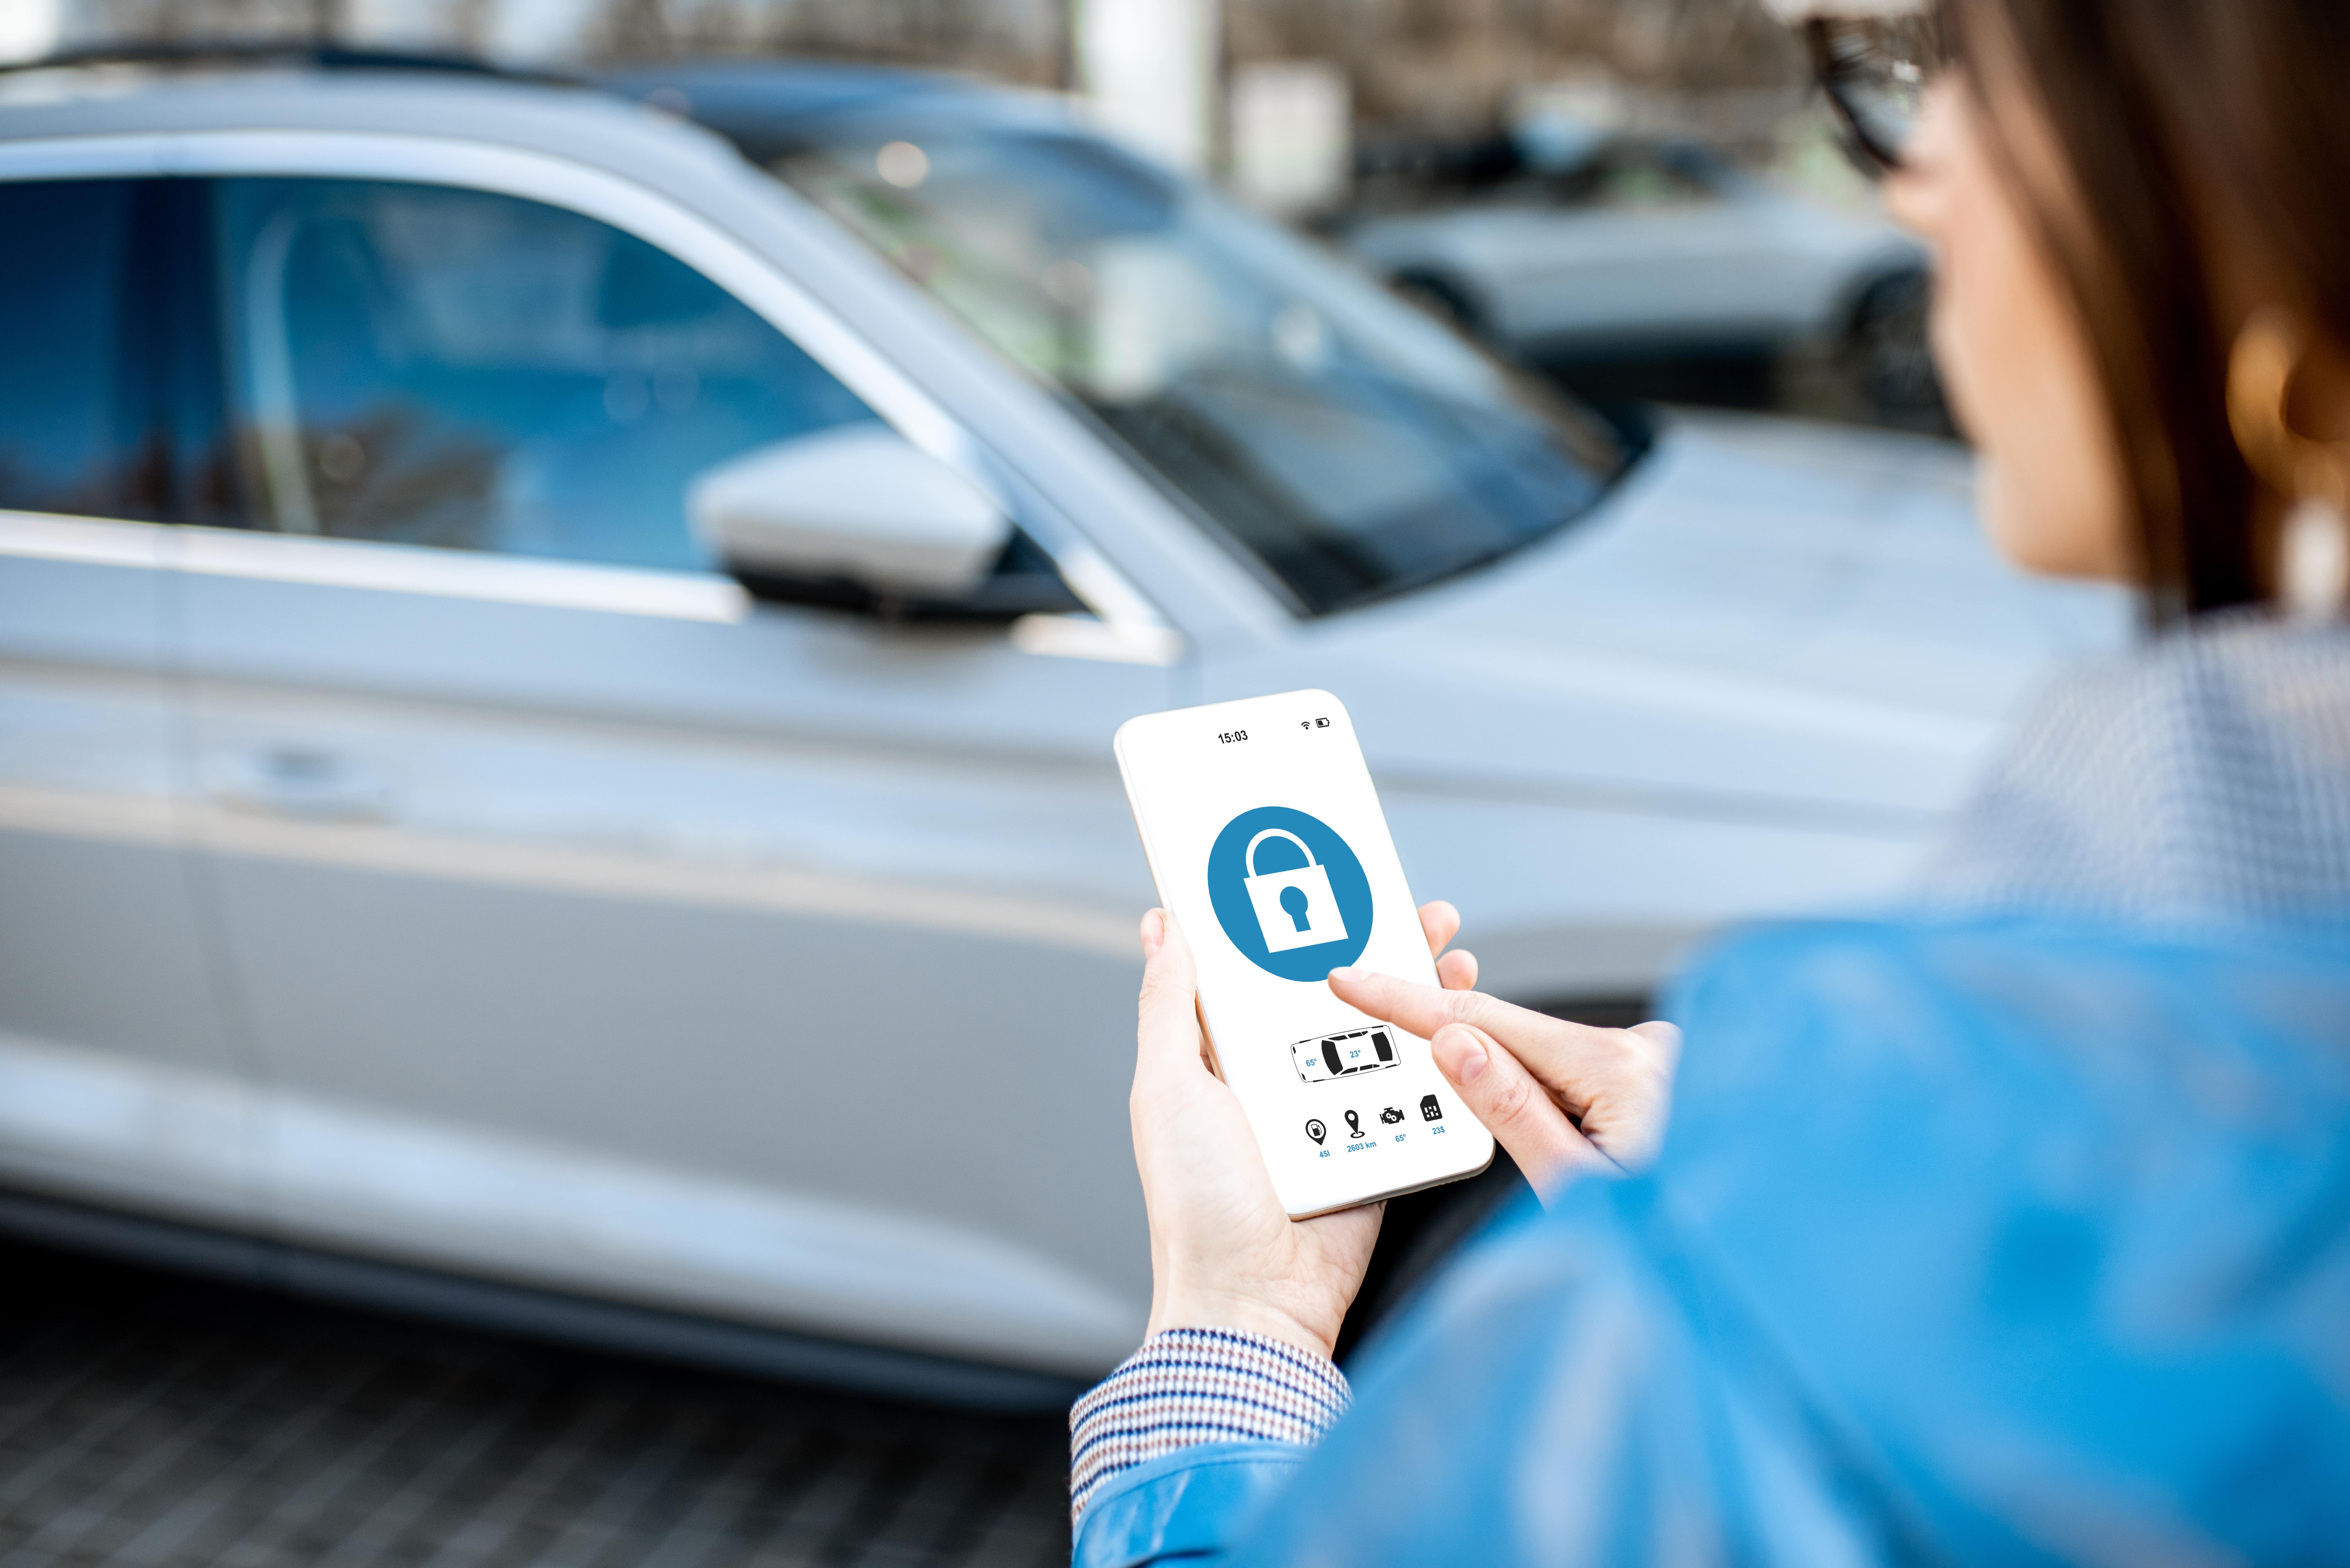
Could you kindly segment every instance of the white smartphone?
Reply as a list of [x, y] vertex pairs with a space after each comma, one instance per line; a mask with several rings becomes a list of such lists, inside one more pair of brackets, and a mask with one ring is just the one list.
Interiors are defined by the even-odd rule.
[[1434, 1068], [1428, 1042], [1342, 1003], [1325, 982], [1329, 970], [1351, 964], [1431, 986], [1438, 975], [1347, 711], [1329, 692], [1305, 691], [1145, 715], [1118, 729], [1115, 752], [1161, 902], [1180, 924], [1197, 960], [1201, 1004], [1218, 1071], [1243, 1104], [1286, 1212], [1301, 1219], [1472, 1176], [1491, 1164], [1494, 1142]]

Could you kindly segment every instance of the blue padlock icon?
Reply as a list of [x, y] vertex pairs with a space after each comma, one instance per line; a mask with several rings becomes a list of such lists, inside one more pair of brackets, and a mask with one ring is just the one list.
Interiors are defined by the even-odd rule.
[[[1344, 940], [1347, 934], [1329, 883], [1326, 868], [1316, 861], [1310, 846], [1292, 832], [1271, 827], [1253, 836], [1243, 857], [1247, 872], [1245, 885], [1269, 953]], [[1305, 867], [1260, 875], [1255, 865], [1258, 849], [1266, 839], [1276, 836], [1289, 840], [1306, 856]]]

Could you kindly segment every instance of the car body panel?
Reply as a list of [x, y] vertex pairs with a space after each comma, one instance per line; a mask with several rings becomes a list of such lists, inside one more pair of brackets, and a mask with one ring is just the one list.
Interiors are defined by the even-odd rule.
[[[763, 608], [735, 626], [215, 577], [191, 581], [185, 615], [199, 773], [212, 794], [199, 822], [258, 1047], [296, 1109], [273, 1114], [269, 1159], [281, 1221], [293, 1233], [575, 1285], [613, 1271], [670, 1304], [744, 1311], [755, 1300], [795, 1325], [1051, 1366], [1107, 1355], [1135, 1324], [1111, 1308], [1148, 1287], [1118, 1139], [1088, 1108], [1118, 1095], [1123, 1063], [1087, 1045], [1118, 1035], [1131, 1010], [1131, 910], [1148, 899], [1104, 748], [1116, 722], [1170, 700], [1163, 670], [1024, 655], [993, 632], [910, 638], [817, 609]], [[774, 1271], [827, 1254], [820, 1220], [847, 1235], [871, 1214], [897, 1215], [910, 1237], [876, 1225], [860, 1253], [893, 1288], [817, 1299], [773, 1288]], [[644, 1188], [631, 1205], [574, 1211], [604, 1238], [584, 1269], [571, 1235], [541, 1233], [556, 1176], [593, 1154], [608, 1193]], [[469, 1227], [407, 1208], [425, 1160], [397, 1156], [419, 1139], [501, 1175], [468, 1194]], [[937, 1272], [936, 1244], [958, 1232], [974, 1253], [986, 1240], [1033, 1276], [1015, 1313], [984, 1310], [1006, 1281]], [[312, 1125], [370, 1116], [380, 1155], [341, 1174]], [[1017, 995], [1053, 996], [1054, 1033], [1018, 1057], [992, 1048], [1026, 1027], [1000, 1009]], [[711, 1196], [699, 1229], [659, 1212], [681, 1183]], [[274, 793], [272, 758], [301, 757], [303, 784]], [[1137, 1242], [1121, 1257], [1096, 1240], [1125, 1230]], [[353, 782], [317, 801], [321, 771]], [[794, 1195], [770, 1215], [751, 1194]]]
[[168, 533], [150, 526], [0, 513], [0, 1170], [9, 1181], [244, 1229], [256, 1222], [250, 1087], [219, 1008], [188, 844], [182, 724], [166, 677], [171, 586]]
[[1960, 803], [2002, 720], [2030, 694], [2054, 658], [2107, 650], [2126, 638], [2131, 607], [2122, 594], [2018, 580], [1973, 524], [1968, 462], [1946, 443], [1739, 418], [1686, 415], [1603, 515], [1498, 567], [1318, 626], [1277, 657], [1209, 660], [1204, 679], [1211, 701], [1289, 684], [1330, 688], [1349, 703], [1415, 890], [1467, 910], [1487, 985], [1506, 994], [1552, 999], [1640, 995], [1701, 935], [1736, 919], [1866, 904], [1899, 893]]

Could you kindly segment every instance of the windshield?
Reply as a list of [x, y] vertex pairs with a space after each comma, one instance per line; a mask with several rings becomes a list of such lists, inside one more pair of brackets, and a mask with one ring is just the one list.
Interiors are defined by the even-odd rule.
[[1444, 577], [1557, 528], [1588, 508], [1627, 459], [1601, 421], [1513, 377], [1434, 321], [1274, 225], [1093, 137], [1055, 125], [929, 124], [897, 119], [888, 125], [829, 123], [786, 144], [747, 149], [784, 181], [843, 221], [989, 341], [1081, 402], [1232, 543], [1262, 562], [1310, 614], [1335, 610]]

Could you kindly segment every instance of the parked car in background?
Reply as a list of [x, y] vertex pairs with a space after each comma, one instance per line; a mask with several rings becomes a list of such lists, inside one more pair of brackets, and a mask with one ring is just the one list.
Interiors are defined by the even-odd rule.
[[1694, 140], [1585, 132], [1554, 119], [1532, 122], [1465, 157], [1374, 161], [1361, 204], [1335, 225], [1343, 243], [1374, 269], [1483, 338], [1527, 360], [1576, 372], [1627, 361], [1760, 359], [1794, 351], [1823, 352], [1842, 363], [1877, 414], [1901, 422], [1938, 411], [1940, 399], [1925, 337], [1929, 289], [1926, 255], [1918, 244], [1877, 213], [1836, 209], [1741, 170]]
[[1554, 1006], [1642, 997], [1689, 943], [1727, 920], [1877, 898], [1900, 882], [1963, 787], [1995, 720], [2050, 659], [2117, 637], [2116, 603], [2010, 576], [1970, 525], [1963, 458], [1941, 444], [1731, 419], [1624, 431], [1529, 384], [1332, 257], [1095, 136], [1049, 101], [903, 73], [816, 67], [675, 70], [617, 93], [442, 71], [205, 62], [0, 77], [0, 1223], [394, 1303], [967, 1399], [1051, 1399], [1131, 1348], [1150, 1286], [1124, 1109], [1146, 875], [1109, 750], [1133, 713], [1290, 688], [1326, 686], [1351, 707], [1415, 889], [1457, 901], [1495, 990]]

